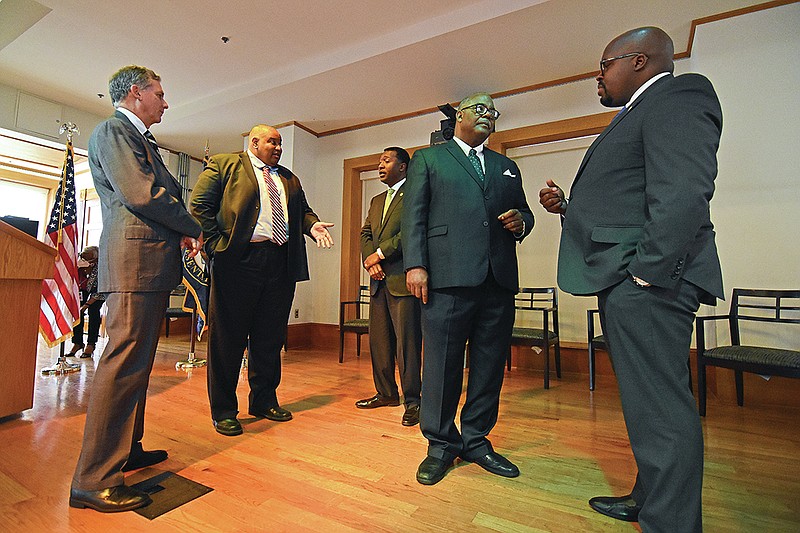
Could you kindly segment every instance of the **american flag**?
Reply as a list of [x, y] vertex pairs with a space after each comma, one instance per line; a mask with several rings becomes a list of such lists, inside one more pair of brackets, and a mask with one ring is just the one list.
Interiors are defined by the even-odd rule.
[[60, 184], [48, 224], [45, 242], [58, 249], [58, 256], [55, 263], [53, 279], [47, 279], [43, 281], [40, 311], [40, 331], [48, 346], [52, 347], [62, 342], [72, 333], [72, 329], [79, 319], [79, 298], [77, 256], [77, 234], [76, 201], [74, 177], [73, 147], [70, 139], [67, 144], [65, 159]]

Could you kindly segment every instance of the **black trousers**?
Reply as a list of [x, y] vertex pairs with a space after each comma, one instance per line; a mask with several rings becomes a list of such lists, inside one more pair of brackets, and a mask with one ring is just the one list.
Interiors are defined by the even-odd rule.
[[[88, 315], [88, 327], [86, 344], [92, 345], [96, 344], [99, 336], [99, 332], [101, 321], [101, 310], [104, 300], [98, 300], [89, 305], [86, 311]], [[84, 326], [85, 324], [84, 315], [81, 311], [78, 324], [74, 325], [73, 332], [72, 343], [75, 345], [83, 345]], [[90, 296], [88, 292], [81, 290], [81, 301], [86, 302]]]
[[673, 291], [657, 287], [640, 288], [627, 278], [621, 283], [598, 294], [602, 325], [617, 378], [624, 417], [638, 470], [633, 496], [642, 507], [639, 517], [641, 529], [650, 532], [698, 532], [702, 530], [701, 499], [703, 472], [703, 437], [700, 419], [694, 398], [688, 386], [689, 378], [687, 365], [695, 316], [703, 290], [683, 280]]
[[236, 417], [239, 411], [236, 391], [244, 349], [248, 350], [249, 409], [262, 411], [279, 405], [276, 392], [281, 378], [280, 352], [285, 340], [289, 316], [296, 284], [288, 278], [287, 245], [279, 246], [267, 241], [262, 243], [251, 243], [240, 259], [231, 261], [222, 254], [214, 257], [211, 266], [210, 294], [208, 317], [208, 389], [212, 419], [217, 420]]
[[[491, 452], [492, 448], [487, 436], [497, 421], [500, 392], [504, 376], [504, 365], [509, 351], [514, 318], [514, 293], [498, 285], [491, 274], [484, 283], [476, 287], [458, 287], [429, 291], [428, 303], [422, 306], [422, 322], [424, 349], [420, 422], [422, 433], [429, 440], [428, 455], [449, 461], [460, 455], [468, 460]], [[461, 432], [455, 425], [455, 416], [462, 390], [464, 354], [467, 340], [470, 344], [470, 364], [465, 405], [461, 409]]]

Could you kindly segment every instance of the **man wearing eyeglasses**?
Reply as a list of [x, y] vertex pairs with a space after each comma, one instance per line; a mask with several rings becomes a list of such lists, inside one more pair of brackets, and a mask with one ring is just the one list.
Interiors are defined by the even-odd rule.
[[[421, 301], [424, 350], [420, 426], [429, 443], [427, 455], [416, 473], [417, 481], [428, 486], [440, 482], [457, 456], [474, 463], [493, 473], [505, 477], [517, 477], [520, 471], [512, 462], [493, 450], [487, 436], [496, 423], [505, 361], [508, 355], [514, 318], [514, 296], [519, 286], [516, 247], [532, 230], [534, 219], [525, 198], [520, 171], [513, 161], [483, 146], [492, 131], [499, 114], [489, 94], [479, 93], [460, 102], [456, 115], [455, 137], [446, 143], [416, 151], [408, 169], [402, 226], [403, 246], [407, 288]], [[464, 354], [467, 340], [471, 346], [466, 401], [461, 411], [460, 432], [454, 422], [462, 388]]]
[[719, 101], [709, 80], [697, 73], [673, 77], [673, 44], [668, 35], [658, 28], [648, 27], [628, 31], [613, 40], [604, 51], [597, 80], [601, 104], [608, 107], [625, 106], [588, 149], [568, 196], [550, 179], [540, 193], [540, 202], [547, 210], [563, 217], [558, 273], [559, 287], [574, 295], [597, 295], [604, 331], [618, 381], [623, 412], [639, 473], [631, 494], [621, 497], [595, 497], [588, 502], [594, 510], [620, 520], [638, 521], [644, 532], [702, 531], [701, 496], [703, 469], [703, 438], [699, 415], [690, 389], [687, 363], [695, 314], [701, 302], [711, 305], [724, 296], [720, 266], [709, 211], [717, 169], [716, 154], [721, 134], [722, 116]]

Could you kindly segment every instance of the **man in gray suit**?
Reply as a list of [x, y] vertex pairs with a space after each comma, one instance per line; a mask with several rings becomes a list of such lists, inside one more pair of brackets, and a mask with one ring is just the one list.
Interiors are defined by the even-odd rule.
[[99, 249], [99, 292], [106, 294], [108, 342], [95, 371], [84, 432], [83, 444], [71, 488], [69, 506], [107, 512], [126, 511], [147, 505], [151, 500], [147, 494], [124, 485], [123, 472], [151, 465], [167, 459], [165, 450], [144, 451], [141, 444], [146, 394], [161, 326], [171, 292], [181, 281], [181, 247], [190, 248], [194, 256], [202, 245], [201, 227], [186, 210], [182, 200], [180, 186], [164, 164], [149, 126], [161, 121], [162, 113], [168, 108], [158, 74], [149, 69], [137, 66], [126, 66], [110, 77], [109, 92], [116, 110], [114, 115], [96, 127], [89, 141], [89, 163], [95, 187], [101, 201], [103, 225]]
[[376, 393], [373, 397], [357, 401], [355, 406], [362, 409], [399, 405], [398, 388], [395, 379], [395, 359], [399, 369], [405, 406], [402, 422], [403, 426], [413, 426], [419, 423], [419, 411], [421, 383], [421, 333], [419, 300], [408, 291], [405, 280], [401, 234], [401, 220], [403, 209], [404, 186], [410, 157], [407, 151], [398, 147], [388, 147], [381, 156], [378, 171], [382, 182], [390, 188], [373, 198], [361, 234], [361, 247], [364, 267], [370, 275], [370, 309], [369, 324], [370, 350]]
[[703, 472], [703, 436], [698, 412], [691, 392], [687, 365], [694, 319], [700, 303], [712, 305], [723, 296], [722, 277], [709, 210], [717, 169], [716, 154], [721, 134], [722, 116], [719, 101], [709, 80], [697, 73], [673, 77], [673, 43], [667, 34], [656, 27], [634, 28], [614, 39], [605, 49], [597, 81], [601, 104], [610, 107], [625, 106], [588, 149], [575, 178], [568, 199], [552, 180], [540, 193], [540, 202], [547, 210], [563, 216], [557, 278], [561, 289], [576, 295], [597, 295], [602, 324], [619, 385], [622, 408], [639, 473], [631, 494], [621, 497], [595, 497], [588, 502], [597, 512], [622, 520], [638, 521], [645, 532], [694, 532], [702, 530], [701, 495]]
[[[457, 456], [476, 463], [493, 474], [515, 478], [520, 472], [515, 465], [494, 450], [486, 437], [496, 423], [505, 362], [509, 351], [514, 318], [514, 296], [519, 287], [516, 246], [533, 228], [534, 218], [527, 204], [518, 167], [512, 160], [483, 146], [492, 131], [499, 114], [489, 94], [479, 93], [462, 100], [456, 115], [455, 137], [446, 143], [415, 151], [408, 170], [402, 225], [404, 260], [408, 290], [421, 300], [424, 353], [420, 420], [421, 430], [429, 442], [427, 457], [419, 466], [416, 478], [421, 484], [432, 485], [441, 480]], [[462, 389], [464, 352], [468, 339], [471, 353], [466, 400], [461, 412], [461, 433], [454, 420]]]

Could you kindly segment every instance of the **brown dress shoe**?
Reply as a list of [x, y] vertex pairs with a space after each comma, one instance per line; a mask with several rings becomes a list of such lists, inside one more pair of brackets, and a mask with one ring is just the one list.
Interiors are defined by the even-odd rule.
[[387, 406], [399, 406], [400, 404], [399, 398], [385, 397], [379, 394], [375, 394], [374, 396], [366, 399], [360, 400], [355, 403], [356, 407], [360, 409], [369, 409]]
[[90, 508], [103, 513], [119, 512], [131, 510], [146, 506], [152, 502], [150, 496], [146, 493], [125, 485], [117, 486], [95, 491], [85, 491], [71, 487], [69, 503], [70, 507], [79, 508]]

